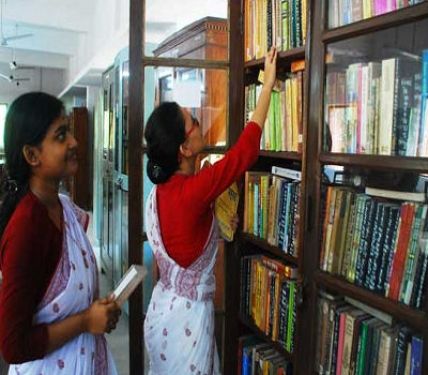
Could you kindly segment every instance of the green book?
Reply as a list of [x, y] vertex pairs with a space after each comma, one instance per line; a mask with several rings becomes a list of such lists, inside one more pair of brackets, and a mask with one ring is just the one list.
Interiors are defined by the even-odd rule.
[[286, 350], [290, 353], [292, 353], [293, 349], [294, 334], [295, 316], [295, 301], [296, 287], [296, 283], [292, 281], [289, 283], [290, 287], [289, 301], [288, 316], [287, 330], [286, 341]]

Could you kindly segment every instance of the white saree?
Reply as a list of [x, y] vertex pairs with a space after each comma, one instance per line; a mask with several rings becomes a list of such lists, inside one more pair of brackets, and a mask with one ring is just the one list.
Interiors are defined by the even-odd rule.
[[220, 375], [219, 362], [214, 334], [214, 309], [213, 300], [215, 289], [214, 267], [217, 253], [217, 227], [214, 219], [209, 236], [201, 256], [188, 268], [182, 268], [173, 260], [169, 257], [163, 244], [160, 229], [157, 210], [156, 185], [148, 196], [146, 211], [146, 225], [148, 238], [156, 259], [160, 274], [160, 279], [154, 289], [144, 324], [144, 336], [150, 362], [150, 368], [149, 375], [189, 374], [194, 375]]
[[[82, 225], [84, 221], [84, 212], [76, 206], [65, 196], [60, 196], [63, 212], [64, 223], [63, 250], [55, 273], [33, 319], [35, 324], [46, 323], [54, 323], [88, 308], [98, 296], [98, 275], [95, 257], [91, 246]], [[111, 353], [108, 349], [104, 335], [93, 335], [89, 333], [84, 333], [74, 338], [60, 348], [48, 354], [42, 359], [10, 366], [8, 374], [19, 375], [113, 375], [117, 374]]]

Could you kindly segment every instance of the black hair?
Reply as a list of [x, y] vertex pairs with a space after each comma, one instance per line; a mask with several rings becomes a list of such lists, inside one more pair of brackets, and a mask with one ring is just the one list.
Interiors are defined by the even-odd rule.
[[23, 149], [25, 145], [36, 146], [42, 142], [51, 124], [60, 116], [64, 109], [63, 103], [54, 96], [40, 92], [32, 92], [20, 96], [13, 102], [8, 110], [6, 117], [4, 133], [4, 148], [6, 161], [5, 168], [5, 174], [1, 185], [2, 195], [0, 209], [0, 237], [2, 236], [7, 224], [21, 198], [28, 192], [28, 185], [31, 174], [31, 168], [24, 158]]
[[178, 158], [180, 145], [185, 141], [185, 122], [183, 114], [179, 105], [174, 102], [162, 102], [151, 114], [147, 122], [144, 134], [146, 140], [148, 161], [147, 166], [147, 172], [148, 176], [153, 183], [157, 184], [165, 182], [175, 173], [179, 166], [179, 162]]

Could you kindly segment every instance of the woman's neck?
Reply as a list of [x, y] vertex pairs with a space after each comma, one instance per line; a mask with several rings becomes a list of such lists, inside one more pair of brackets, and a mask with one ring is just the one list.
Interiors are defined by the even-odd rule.
[[35, 196], [49, 209], [57, 207], [59, 203], [58, 196], [59, 186], [59, 182], [43, 180], [36, 176], [32, 176], [30, 179], [29, 184], [30, 189]]
[[179, 168], [176, 173], [191, 176], [189, 175], [194, 175], [195, 171], [196, 159], [196, 157], [191, 157], [193, 158], [183, 158], [180, 164]]

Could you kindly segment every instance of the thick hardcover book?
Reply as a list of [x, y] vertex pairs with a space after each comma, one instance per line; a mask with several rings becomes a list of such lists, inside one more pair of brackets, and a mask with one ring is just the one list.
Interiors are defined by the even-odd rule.
[[391, 273], [390, 286], [388, 293], [388, 297], [394, 300], [398, 301], [399, 297], [400, 286], [404, 270], [405, 261], [410, 240], [411, 230], [413, 224], [415, 211], [415, 204], [406, 203], [402, 205], [402, 224], [400, 228], [400, 232], [398, 238], [397, 249], [393, 261]]
[[414, 284], [416, 267], [416, 263], [420, 249], [419, 245], [419, 241], [423, 232], [422, 231], [425, 220], [427, 213], [427, 205], [422, 205], [417, 207], [414, 221], [412, 229], [411, 238], [406, 259], [403, 278], [402, 280], [400, 292], [400, 301], [408, 305], [410, 303], [412, 291], [414, 288]]
[[416, 276], [412, 293], [411, 300], [410, 304], [414, 307], [421, 308], [423, 303], [425, 294], [426, 287], [427, 281], [426, 283], [428, 264], [428, 214], [425, 220], [423, 230], [421, 237], [419, 240], [420, 251], [419, 252], [415, 273]]
[[350, 211], [349, 216], [348, 225], [346, 229], [346, 238], [344, 252], [343, 260], [341, 268], [341, 275], [346, 278], [350, 269], [351, 264], [352, 250], [352, 241], [356, 224], [356, 200], [355, 202], [356, 197], [354, 193], [351, 194]]
[[215, 214], [219, 228], [221, 236], [227, 241], [232, 241], [235, 233], [232, 227], [232, 219], [236, 216], [238, 207], [239, 199], [239, 193], [238, 188], [236, 182], [229, 187], [216, 199], [215, 204]]
[[115, 289], [112, 293], [116, 302], [120, 306], [127, 300], [132, 293], [143, 280], [147, 272], [146, 267], [139, 265], [132, 265], [126, 272], [121, 279]]
[[378, 202], [374, 200], [368, 200], [365, 208], [363, 220], [362, 225], [362, 230], [361, 234], [360, 245], [358, 249], [357, 272], [357, 276], [356, 281], [357, 285], [363, 286], [364, 281], [366, 276], [369, 245], [371, 238], [373, 226], [374, 219], [374, 215]]
[[290, 292], [290, 285], [288, 281], [284, 281], [281, 285], [281, 292], [279, 312], [279, 320], [280, 318], [279, 329], [278, 340], [285, 348], [286, 344], [287, 329], [288, 317], [289, 304]]
[[381, 265], [382, 257], [382, 249], [383, 249], [387, 231], [388, 230], [387, 226], [391, 209], [391, 204], [382, 203], [377, 206], [380, 207], [380, 214], [379, 218], [378, 223], [375, 227], [375, 231], [372, 238], [372, 246], [371, 248], [367, 275], [366, 280], [366, 287], [371, 290], [375, 292], [377, 285], [377, 277], [379, 273]]
[[379, 271], [377, 275], [376, 286], [376, 291], [384, 295], [386, 290], [387, 278], [389, 266], [392, 262], [394, 245], [398, 230], [400, 214], [400, 206], [392, 206], [390, 210], [388, 221], [386, 228], [385, 237], [381, 251], [382, 256], [380, 263]]
[[356, 222], [354, 231], [353, 235], [351, 251], [351, 260], [347, 277], [348, 281], [354, 283], [356, 279], [357, 275], [357, 263], [359, 254], [358, 251], [360, 245], [361, 237], [361, 233], [364, 229], [363, 225], [364, 213], [367, 205], [370, 198], [363, 194], [358, 194], [356, 200]]
[[406, 156], [407, 152], [407, 144], [409, 133], [409, 123], [411, 119], [410, 117], [412, 105], [413, 93], [413, 77], [402, 77], [399, 84], [398, 93], [398, 106], [396, 110], [396, 145], [395, 147], [398, 155], [402, 156]]
[[423, 346], [423, 341], [421, 337], [419, 336], [414, 336], [412, 337], [411, 348], [411, 363], [410, 374], [413, 375], [422, 375], [422, 368]]
[[396, 349], [396, 353], [393, 365], [392, 375], [399, 375], [404, 374], [405, 365], [406, 359], [406, 353], [407, 345], [410, 339], [411, 333], [408, 327], [404, 326], [400, 326], [398, 331], [398, 335]]
[[366, 187], [365, 192], [367, 195], [374, 196], [391, 199], [409, 201], [422, 202], [426, 202], [426, 197], [424, 193], [412, 192], [407, 192], [391, 190], [381, 189], [369, 187]]

